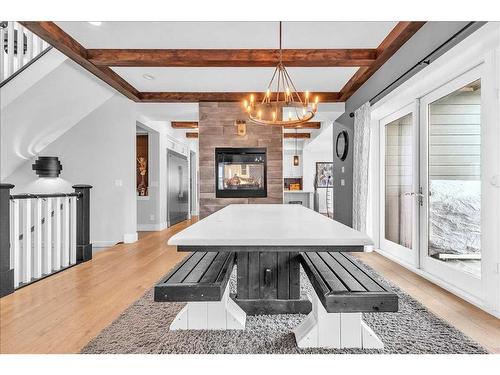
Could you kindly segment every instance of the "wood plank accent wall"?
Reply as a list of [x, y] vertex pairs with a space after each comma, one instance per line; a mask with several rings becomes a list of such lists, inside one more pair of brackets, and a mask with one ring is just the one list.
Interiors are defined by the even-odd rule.
[[[246, 119], [245, 114], [239, 103], [217, 102], [205, 102], [199, 104], [199, 158], [200, 180], [200, 218], [203, 218], [230, 204], [242, 203], [247, 204], [263, 203], [270, 204], [275, 203], [279, 204], [283, 203], [283, 163], [282, 148], [283, 136], [281, 127], [257, 125], [247, 122], [247, 132], [245, 136], [238, 136], [235, 121]], [[267, 147], [267, 181], [268, 193], [266, 198], [215, 198], [215, 151], [215, 147]]]

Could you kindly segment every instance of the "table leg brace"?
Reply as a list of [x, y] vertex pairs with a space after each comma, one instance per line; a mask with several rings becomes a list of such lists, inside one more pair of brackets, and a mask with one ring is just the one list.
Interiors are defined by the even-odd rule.
[[227, 286], [221, 301], [197, 302], [188, 302], [184, 308], [177, 314], [170, 326], [170, 330], [245, 330], [246, 314], [229, 296], [229, 284]]
[[325, 309], [315, 293], [313, 291], [311, 300], [312, 304], [312, 310], [303, 322], [302, 322], [294, 329], [297, 345], [301, 348], [309, 348], [313, 347], [322, 348], [368, 348], [381, 349], [385, 346], [373, 331], [362, 319], [362, 313], [328, 313]]

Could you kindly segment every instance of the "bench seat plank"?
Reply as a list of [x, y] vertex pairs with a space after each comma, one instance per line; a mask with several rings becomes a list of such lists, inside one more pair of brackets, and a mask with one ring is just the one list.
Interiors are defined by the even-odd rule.
[[202, 284], [209, 283], [215, 283], [224, 266], [227, 259], [227, 253], [223, 252], [219, 252], [221, 253], [216, 253], [216, 256], [211, 266], [205, 273], [202, 277], [199, 282]]
[[174, 268], [174, 271], [166, 281], [167, 284], [173, 284], [182, 283], [183, 281], [198, 263], [206, 254], [201, 252], [199, 253], [195, 253], [190, 256], [179, 268]]
[[329, 253], [332, 257], [336, 259], [339, 263], [365, 287], [367, 291], [373, 292], [378, 291], [382, 291], [386, 290], [360, 269], [344, 254], [338, 253]]
[[196, 283], [200, 282], [200, 280], [206, 273], [210, 267], [217, 254], [218, 253], [211, 252], [205, 254], [205, 255], [192, 270], [186, 277], [183, 281], [185, 283]]
[[320, 274], [329, 288], [330, 290], [343, 291], [347, 291], [347, 289], [342, 282], [333, 272], [324, 261], [320, 258], [319, 253], [312, 252], [305, 255], [310, 259], [314, 266]]
[[352, 261], [345, 254], [337, 253], [320, 253], [304, 252], [299, 255], [301, 263], [317, 295], [327, 312], [331, 313], [366, 312], [394, 312], [398, 310], [398, 296], [386, 286], [377, 282]]
[[172, 271], [155, 286], [154, 293], [154, 300], [158, 302], [190, 302], [213, 301], [220, 301], [223, 295], [229, 280], [230, 275], [234, 266], [234, 253], [197, 252], [190, 255], [175, 267]]
[[330, 253], [323, 252], [318, 254], [338, 277], [339, 277], [346, 286], [348, 290], [358, 292], [366, 291], [367, 289], [354, 278], [349, 271], [342, 266]]

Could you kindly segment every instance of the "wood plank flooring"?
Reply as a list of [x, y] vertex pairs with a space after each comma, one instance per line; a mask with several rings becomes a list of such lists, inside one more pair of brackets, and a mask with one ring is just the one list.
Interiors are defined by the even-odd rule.
[[[0, 353], [77, 353], [86, 343], [114, 320], [126, 308], [137, 299], [172, 267], [184, 257], [187, 253], [177, 253], [175, 248], [166, 244], [169, 237], [193, 223], [195, 219], [182, 223], [160, 232], [142, 232], [138, 242], [133, 244], [121, 244], [95, 254], [93, 260], [28, 286], [0, 300]], [[376, 253], [364, 253], [355, 255], [421, 302], [437, 315], [446, 320], [484, 346], [492, 352], [500, 353], [500, 320], [486, 313]]]
[[25, 287], [0, 300], [0, 353], [77, 353], [86, 343], [114, 320], [126, 308], [137, 299], [188, 253], [177, 253], [175, 246], [168, 246], [167, 241], [169, 237], [188, 226], [196, 220], [181, 223], [161, 232], [141, 232], [139, 241], [133, 244], [121, 244], [94, 254], [92, 260]]

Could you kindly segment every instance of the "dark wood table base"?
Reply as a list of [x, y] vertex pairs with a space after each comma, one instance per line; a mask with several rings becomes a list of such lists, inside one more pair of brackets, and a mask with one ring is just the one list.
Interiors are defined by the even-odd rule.
[[312, 309], [312, 305], [310, 301], [305, 299], [288, 300], [268, 299], [263, 300], [261, 299], [238, 299], [236, 295], [231, 294], [231, 297], [247, 315], [262, 315], [285, 314], [309, 314]]
[[256, 252], [237, 252], [237, 295], [232, 297], [238, 305], [249, 315], [266, 314], [309, 313], [312, 305], [308, 299], [300, 299], [300, 266], [298, 252], [266, 252]]

